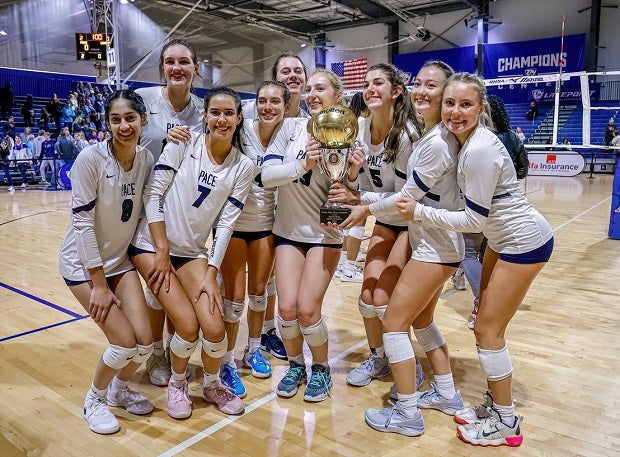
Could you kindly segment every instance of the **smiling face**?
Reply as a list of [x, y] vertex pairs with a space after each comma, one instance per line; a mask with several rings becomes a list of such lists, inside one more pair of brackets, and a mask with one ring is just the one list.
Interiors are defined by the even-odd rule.
[[388, 76], [382, 70], [376, 69], [368, 72], [365, 77], [362, 94], [364, 101], [369, 109], [373, 111], [383, 107], [392, 106], [397, 98], [402, 92], [402, 87], [398, 86], [393, 86]]
[[187, 88], [191, 87], [194, 75], [198, 72], [198, 65], [193, 61], [191, 49], [179, 44], [169, 46], [165, 51], [162, 58], [163, 62], [161, 70], [165, 78], [168, 85], [174, 87], [182, 87]]
[[130, 145], [134, 147], [138, 142], [143, 128], [146, 124], [146, 116], [141, 116], [132, 106], [129, 101], [123, 98], [118, 98], [111, 104], [107, 118], [108, 124], [113, 136], [114, 142], [124, 145]]
[[257, 95], [256, 106], [259, 120], [262, 124], [274, 126], [278, 124], [284, 118], [285, 112], [287, 107], [284, 100], [283, 89], [275, 85], [262, 86]]
[[424, 67], [420, 70], [413, 83], [411, 94], [412, 103], [416, 112], [424, 118], [426, 123], [432, 122], [435, 118], [439, 122], [440, 118], [442, 95], [447, 78], [444, 72], [438, 67], [429, 65]]
[[237, 113], [237, 107], [235, 99], [231, 96], [226, 94], [217, 94], [211, 98], [205, 111], [205, 117], [208, 129], [214, 141], [215, 140], [226, 140], [231, 141], [236, 128], [242, 119], [242, 115]]
[[457, 138], [462, 145], [467, 139], [479, 122], [480, 116], [484, 109], [478, 92], [473, 85], [458, 81], [448, 83], [444, 90], [443, 97], [441, 115], [442, 120], [446, 126]]
[[303, 64], [297, 57], [282, 57], [278, 63], [276, 71], [276, 79], [286, 85], [292, 95], [299, 95], [303, 93], [306, 82], [306, 77]]
[[306, 87], [306, 93], [305, 101], [311, 115], [314, 116], [318, 114], [321, 110], [338, 104], [341, 100], [342, 96], [340, 92], [337, 92], [327, 73], [319, 72], [315, 72], [308, 80]]

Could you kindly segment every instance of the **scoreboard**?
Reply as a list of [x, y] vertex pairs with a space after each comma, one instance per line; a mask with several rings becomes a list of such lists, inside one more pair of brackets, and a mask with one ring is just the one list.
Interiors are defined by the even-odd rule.
[[106, 60], [106, 53], [111, 40], [111, 35], [99, 33], [75, 33], [77, 56], [77, 60]]

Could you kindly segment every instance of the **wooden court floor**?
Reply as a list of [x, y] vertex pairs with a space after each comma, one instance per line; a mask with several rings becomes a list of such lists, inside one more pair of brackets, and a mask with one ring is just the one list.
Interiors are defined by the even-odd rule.
[[[555, 231], [556, 245], [552, 259], [538, 277], [508, 330], [508, 340], [514, 367], [514, 393], [523, 421], [524, 444], [519, 448], [480, 448], [461, 443], [456, 437], [453, 419], [437, 411], [424, 411], [426, 434], [417, 438], [375, 432], [363, 422], [364, 409], [384, 405], [392, 378], [378, 380], [363, 388], [348, 387], [345, 382], [346, 373], [366, 357], [367, 347], [356, 301], [359, 285], [333, 280], [323, 308], [330, 331], [330, 355], [334, 383], [332, 398], [318, 404], [303, 403], [302, 394], [290, 399], [277, 398], [274, 391], [286, 364], [273, 358], [274, 376], [266, 380], [255, 380], [247, 370], [240, 369], [248, 391], [244, 416], [226, 417], [200, 398], [199, 354], [193, 354], [190, 390], [194, 405], [193, 417], [179, 422], [166, 415], [166, 389], [150, 385], [142, 367], [132, 385], [151, 400], [157, 409], [148, 417], [137, 417], [117, 409], [122, 431], [109, 437], [91, 433], [80, 412], [98, 358], [105, 347], [105, 338], [72, 297], [57, 271], [57, 254], [69, 217], [70, 192], [47, 192], [33, 187], [10, 195], [3, 186], [0, 193], [0, 457], [73, 456], [437, 456], [620, 456], [620, 379], [618, 375], [620, 331], [620, 243], [607, 238], [612, 175], [579, 176], [574, 178], [528, 178], [525, 185], [530, 200], [549, 220]], [[450, 346], [455, 379], [467, 405], [480, 402], [485, 381], [478, 364], [472, 332], [465, 327], [472, 301], [471, 291], [455, 291], [446, 287], [435, 317]], [[243, 326], [236, 354], [240, 359], [247, 334]], [[423, 367], [430, 368], [422, 355]]]

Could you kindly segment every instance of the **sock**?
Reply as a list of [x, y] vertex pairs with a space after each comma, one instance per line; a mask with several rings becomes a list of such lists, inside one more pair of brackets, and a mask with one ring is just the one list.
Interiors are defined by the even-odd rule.
[[115, 391], [125, 390], [128, 389], [129, 383], [129, 381], [124, 381], [120, 380], [117, 376], [115, 376], [110, 384], [109, 389]]
[[260, 346], [260, 338], [252, 338], [248, 337], [248, 341], [249, 353], [251, 354], [255, 352]]
[[379, 346], [381, 347], [371, 348], [371, 353], [374, 357], [379, 358], [383, 358], [385, 357], [385, 353], [384, 346]]
[[498, 413], [502, 422], [507, 425], [511, 426], [514, 422], [515, 411], [514, 402], [510, 405], [506, 406], [497, 404], [493, 401], [493, 407]]
[[95, 384], [91, 384], [90, 393], [91, 393], [95, 396], [101, 398], [105, 398], [107, 393], [108, 388], [102, 389], [98, 389], [93, 385]]
[[235, 365], [234, 358], [234, 350], [230, 350], [232, 351], [227, 351], [221, 360], [220, 365], [221, 366], [223, 366], [227, 364], [230, 365]]
[[413, 417], [413, 416], [418, 408], [417, 405], [417, 396], [415, 393], [409, 394], [404, 394], [398, 393], [398, 401], [402, 406], [406, 416]]
[[180, 374], [175, 372], [174, 369], [171, 369], [172, 376], [171, 377], [173, 381], [177, 382], [186, 380], [185, 374], [186, 374], [184, 370], [184, 372]]
[[275, 320], [273, 319], [269, 319], [271, 320], [265, 320], [263, 325], [263, 329], [262, 333], [265, 334], [267, 334], [270, 330], [275, 329]]
[[288, 359], [289, 361], [293, 361], [301, 365], [305, 365], [305, 361], [303, 352], [298, 355], [293, 357], [289, 356]]
[[450, 373], [443, 375], [434, 375], [438, 393], [443, 397], [447, 399], [452, 399], [456, 393], [452, 373]]
[[203, 387], [210, 386], [214, 384], [219, 383], [219, 373], [212, 374], [205, 372], [203, 372]]
[[355, 260], [348, 260], [347, 258], [345, 267], [346, 271], [353, 271], [357, 265]]
[[337, 268], [341, 268], [342, 267], [346, 264], [347, 258], [347, 251], [341, 251], [340, 257]]
[[156, 355], [162, 355], [164, 352], [163, 339], [162, 339], [158, 341], [154, 341], [154, 345], [153, 354]]

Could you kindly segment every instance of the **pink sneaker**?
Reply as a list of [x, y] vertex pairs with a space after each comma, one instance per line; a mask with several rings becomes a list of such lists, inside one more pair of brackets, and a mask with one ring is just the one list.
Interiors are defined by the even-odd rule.
[[244, 406], [243, 401], [228, 388], [218, 383], [216, 383], [209, 386], [203, 386], [203, 399], [207, 402], [216, 404], [219, 410], [226, 414], [231, 414], [236, 415], [244, 413]]
[[168, 386], [168, 395], [167, 410], [170, 417], [177, 419], [181, 419], [188, 418], [192, 412], [192, 403], [188, 394], [188, 384], [187, 380], [177, 381], [170, 379]]

